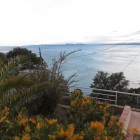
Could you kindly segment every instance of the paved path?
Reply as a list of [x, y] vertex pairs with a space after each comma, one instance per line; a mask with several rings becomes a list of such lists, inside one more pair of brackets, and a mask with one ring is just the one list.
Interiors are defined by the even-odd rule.
[[131, 128], [129, 129], [133, 128], [137, 128], [139, 131], [140, 133], [140, 112], [132, 111], [132, 112], [129, 124], [128, 128]]
[[[133, 128], [137, 128], [139, 132], [140, 135], [140, 112], [132, 111], [130, 121], [128, 127], [128, 129], [132, 130]], [[129, 136], [128, 136], [126, 140], [133, 140], [132, 135], [131, 135]], [[139, 138], [136, 140], [140, 140]]]

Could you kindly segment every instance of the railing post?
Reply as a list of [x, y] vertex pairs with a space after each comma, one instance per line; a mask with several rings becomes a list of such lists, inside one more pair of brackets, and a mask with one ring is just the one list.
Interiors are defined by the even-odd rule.
[[118, 96], [117, 98], [118, 94], [116, 90], [116, 99], [115, 103], [117, 106], [117, 100]]

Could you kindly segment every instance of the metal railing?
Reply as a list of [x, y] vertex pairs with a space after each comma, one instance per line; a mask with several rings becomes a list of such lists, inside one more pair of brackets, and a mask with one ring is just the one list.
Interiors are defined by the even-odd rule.
[[93, 96], [93, 98], [97, 98], [98, 100], [111, 102], [113, 104], [118, 105], [118, 95], [121, 94], [128, 96], [132, 96], [139, 97], [139, 102], [140, 100], [140, 94], [132, 93], [124, 92], [116, 91], [101, 89], [93, 88], [92, 98]]

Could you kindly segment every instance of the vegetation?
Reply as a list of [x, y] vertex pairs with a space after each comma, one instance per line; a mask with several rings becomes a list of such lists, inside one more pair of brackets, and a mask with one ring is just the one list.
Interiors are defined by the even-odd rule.
[[33, 53], [29, 50], [25, 48], [22, 48], [19, 47], [15, 48], [7, 53], [6, 56], [8, 60], [11, 59], [15, 58], [17, 56], [23, 55], [21, 56], [25, 55], [24, 56], [26, 55], [29, 59], [30, 58], [29, 64], [28, 62], [23, 68], [22, 66], [22, 70], [25, 69], [30, 69], [35, 68], [35, 66], [39, 65], [43, 62], [45, 61], [41, 58], [36, 56], [38, 55], [34, 54], [36, 53]]
[[[84, 97], [82, 92], [79, 90], [75, 90], [71, 95], [71, 104], [68, 109], [68, 113], [65, 117], [65, 121], [60, 123], [60, 121], [56, 119], [52, 118], [56, 108], [61, 101], [63, 96], [67, 93], [69, 89], [69, 85], [74, 82], [73, 77], [76, 75], [74, 74], [67, 79], [63, 75], [62, 67], [65, 61], [68, 56], [75, 52], [75, 51], [68, 53], [60, 53], [59, 59], [53, 59], [51, 67], [49, 68], [41, 62], [38, 67], [34, 67], [34, 69], [29, 71], [29, 73], [23, 74], [20, 73], [23, 68], [27, 68], [31, 61], [31, 52], [25, 49], [21, 52], [21, 48], [15, 51], [11, 51], [11, 55], [13, 52], [15, 56], [14, 58], [10, 58], [10, 53], [9, 54], [10, 60], [5, 63], [1, 58], [0, 69], [0, 139], [3, 140], [119, 140], [123, 140], [124, 137], [122, 132], [123, 128], [123, 125], [116, 116], [113, 115], [113, 111], [108, 104], [104, 103], [102, 104], [96, 100], [89, 97]], [[126, 91], [128, 82], [123, 75], [123, 73], [119, 73], [110, 75], [110, 76], [106, 73], [100, 72], [102, 73], [98, 74], [92, 87], [98, 87], [105, 85], [107, 89], [111, 86], [115, 85], [116, 90], [121, 89]], [[133, 134], [137, 134], [137, 129], [134, 129]], [[100, 81], [100, 75], [104, 79]], [[115, 81], [113, 81], [114, 78], [119, 78]]]
[[113, 116], [109, 106], [108, 104], [103, 104], [103, 105], [92, 99], [91, 98], [83, 97], [82, 93], [78, 90], [76, 90], [72, 95], [72, 99], [70, 109], [69, 107], [70, 113], [70, 120], [65, 124], [58, 124], [57, 120], [55, 119], [49, 119], [41, 117], [42, 116], [27, 117], [25, 113], [23, 112], [19, 112], [19, 114], [13, 118], [9, 118], [9, 114], [10, 110], [6, 107], [2, 108], [0, 108], [0, 139], [7, 140], [41, 140], [119, 140], [123, 140], [123, 132], [122, 134], [123, 124], [119, 122], [117, 117]]
[[6, 54], [5, 54], [1, 52], [0, 53], [0, 58], [1, 62], [0, 62], [1, 64], [2, 62], [5, 63], [7, 62], [7, 59]]
[[53, 60], [51, 68], [44, 67], [40, 66], [40, 69], [35, 69], [24, 75], [22, 74], [19, 75], [21, 68], [22, 68], [27, 64], [30, 59], [30, 57], [25, 56], [21, 56], [21, 55], [9, 61], [8, 64], [2, 65], [1, 64], [0, 73], [1, 73], [0, 78], [1, 79], [0, 84], [0, 99], [2, 99], [2, 101], [3, 105], [7, 105], [10, 109], [11, 110], [10, 115], [14, 115], [24, 107], [26, 107], [27, 111], [30, 116], [35, 115], [41, 114], [45, 116], [53, 114], [54, 111], [57, 105], [61, 100], [61, 98], [64, 94], [68, 92], [68, 87], [70, 83], [74, 82], [72, 78], [75, 76], [73, 75], [71, 76], [67, 79], [64, 78], [62, 71], [62, 66], [66, 59], [69, 55], [75, 52], [76, 51], [68, 53], [60, 53], [60, 55], [58, 59]]
[[[32, 80], [33, 80], [36, 87], [38, 87], [35, 89], [40, 91], [37, 91], [37, 95], [36, 99], [29, 103], [27, 107], [28, 111], [32, 114], [31, 115], [41, 114], [44, 116], [48, 115], [49, 114], [53, 114], [54, 111], [58, 103], [60, 103], [63, 95], [68, 92], [69, 86], [73, 81], [74, 74], [67, 79], [64, 78], [62, 71], [62, 66], [67, 57], [74, 52], [67, 53], [63, 52], [65, 53], [60, 53], [60, 55], [58, 59], [54, 59], [52, 63], [52, 67], [49, 69], [43, 69], [40, 71], [34, 71], [30, 76]], [[31, 91], [34, 93], [35, 95], [35, 91]]]
[[[127, 80], [126, 79], [123, 73], [123, 72], [114, 73], [110, 74], [106, 72], [100, 71], [99, 70], [93, 79], [93, 83], [91, 84], [91, 88], [93, 88], [93, 94], [92, 92], [91, 96], [97, 97], [97, 96], [101, 98], [105, 96], [101, 95], [94, 94], [94, 88], [110, 90], [116, 91], [120, 91], [129, 92], [128, 85], [129, 87], [129, 81]], [[124, 105], [122, 106], [129, 105], [135, 107], [136, 107], [136, 102], [133, 102], [135, 97], [130, 96], [122, 94], [118, 94], [118, 100], [117, 104], [120, 105]], [[108, 95], [109, 94], [111, 93], [104, 92], [103, 93]], [[112, 97], [110, 99], [114, 100], [116, 98]], [[105, 97], [109, 98], [108, 96]]]
[[16, 108], [15, 104], [19, 97], [21, 97], [22, 91], [27, 88], [30, 88], [31, 85], [33, 85], [33, 83], [30, 79], [25, 76], [18, 76], [20, 70], [20, 66], [24, 65], [28, 61], [27, 57], [23, 56], [22, 57], [20, 56], [21, 57], [17, 57], [11, 60], [6, 64], [1, 64], [0, 67], [0, 95], [1, 105], [4, 106], [8, 106], [11, 110], [11, 112], [16, 110]]
[[98, 71], [93, 80], [93, 85], [92, 83], [91, 88], [95, 88], [104, 89], [118, 91], [127, 91], [128, 89], [129, 81], [127, 80], [126, 79], [123, 73], [123, 72], [114, 73], [110, 74], [106, 72], [100, 71]]
[[[131, 106], [133, 106], [135, 108], [140, 108], [140, 97], [136, 96], [134, 96], [132, 97]], [[131, 93], [140, 94], [140, 88], [130, 88], [129, 91]]]

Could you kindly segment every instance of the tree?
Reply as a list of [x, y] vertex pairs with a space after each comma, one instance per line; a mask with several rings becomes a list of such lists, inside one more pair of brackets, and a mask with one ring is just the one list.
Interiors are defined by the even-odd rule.
[[36, 57], [38, 56], [34, 53], [31, 53], [33, 52], [25, 48], [16, 47], [18, 48], [15, 48], [7, 53], [7, 55], [6, 53], [7, 59], [12, 59], [16, 57], [17, 56], [21, 55], [24, 56], [22, 55], [26, 56], [25, 55], [29, 57], [30, 58], [30, 62], [28, 64], [24, 65], [24, 67], [22, 69], [34, 68], [35, 65], [38, 65], [42, 63], [43, 59], [39, 57]]
[[[94, 94], [94, 88], [103, 89], [109, 90], [120, 91], [128, 91], [129, 81], [127, 80], [126, 79], [123, 72], [114, 73], [110, 74], [106, 72], [100, 71], [99, 70], [93, 79], [93, 83], [91, 84], [91, 88], [93, 88], [93, 94], [92, 92], [91, 96], [103, 98], [106, 96], [102, 95], [98, 95]], [[118, 104], [123, 105], [129, 104], [131, 102], [132, 98], [132, 97], [126, 95], [120, 94], [118, 96]], [[111, 93], [104, 92], [102, 93], [107, 94], [107, 96], [105, 97], [109, 98], [109, 97], [108, 94], [110, 94]], [[114, 97], [112, 97], [109, 99], [114, 99]]]
[[127, 80], [126, 79], [123, 73], [124, 72], [113, 73], [110, 75], [109, 73], [101, 71], [98, 71], [94, 78], [93, 79], [93, 84], [91, 84], [91, 88], [96, 88], [110, 90], [125, 91], [127, 91], [129, 85], [129, 81]]

